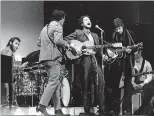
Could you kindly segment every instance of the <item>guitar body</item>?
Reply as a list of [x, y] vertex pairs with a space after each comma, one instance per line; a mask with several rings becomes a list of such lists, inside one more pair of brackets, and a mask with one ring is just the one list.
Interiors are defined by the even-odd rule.
[[72, 51], [68, 50], [67, 49], [66, 54], [67, 58], [71, 60], [79, 58], [81, 55], [82, 54], [78, 54], [78, 55], [74, 53], [73, 55]]
[[[142, 77], [140, 76], [144, 77], [142, 76], [146, 77], [143, 75], [136, 75], [135, 77], [135, 81], [133, 81], [137, 84], [141, 84], [144, 80], [142, 78], [142, 82], [140, 78]], [[139, 74], [139, 70], [138, 72], [135, 68], [134, 71], [135, 69], [135, 74]]]
[[95, 51], [93, 49], [95, 46], [89, 41], [81, 42], [77, 40], [71, 40], [71, 45], [70, 43], [71, 48], [66, 51], [66, 54], [69, 59], [74, 60], [72, 59], [77, 59], [78, 58], [84, 54], [86, 55], [95, 54]]
[[114, 61], [123, 57], [125, 57], [124, 53], [122, 52], [118, 52], [118, 50], [114, 48], [109, 48], [111, 49], [106, 49], [107, 53], [108, 59], [106, 62], [108, 63], [106, 64], [110, 64], [114, 62]]

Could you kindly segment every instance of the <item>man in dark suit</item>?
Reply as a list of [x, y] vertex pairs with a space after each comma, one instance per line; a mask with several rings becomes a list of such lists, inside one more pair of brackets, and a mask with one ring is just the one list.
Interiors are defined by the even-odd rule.
[[[90, 91], [90, 89], [93, 90], [94, 81], [95, 79], [98, 89], [98, 93], [97, 97], [99, 98], [99, 116], [103, 116], [105, 115], [104, 96], [104, 87], [105, 83], [103, 74], [102, 69], [102, 60], [101, 49], [97, 49], [95, 54], [83, 54], [82, 56], [75, 60], [75, 68], [76, 66], [79, 68], [75, 69], [78, 73], [76, 73], [81, 75], [79, 76], [82, 84], [81, 83], [83, 90], [83, 104], [85, 112], [85, 115], [89, 116], [91, 114], [90, 111], [90, 106], [94, 100], [94, 92]], [[66, 40], [70, 43], [70, 47], [71, 45], [72, 47], [71, 40], [77, 40], [81, 42], [89, 41], [91, 44], [92, 45], [101, 45], [101, 40], [96, 33], [94, 33], [90, 31], [92, 24], [90, 19], [89, 16], [85, 15], [80, 17], [79, 22], [81, 26], [83, 29], [81, 30], [79, 29], [64, 38]]]
[[[133, 55], [134, 51], [138, 50], [136, 49], [131, 49], [127, 48], [125, 52], [123, 52], [123, 57], [122, 57], [118, 59], [113, 63], [110, 66], [110, 75], [108, 78], [106, 86], [112, 90], [111, 97], [106, 101], [110, 101], [107, 104], [107, 105], [109, 112], [113, 113], [117, 115], [119, 115], [120, 111], [120, 105], [122, 96], [122, 92], [121, 91], [124, 85], [125, 85], [125, 92], [123, 93], [127, 93], [127, 85], [130, 84], [131, 80], [132, 68], [134, 62]], [[131, 31], [130, 31], [125, 27], [123, 22], [122, 19], [118, 18], [115, 18], [113, 21], [114, 31], [112, 36], [113, 42], [114, 43], [122, 43], [122, 46], [127, 47], [127, 46], [131, 46], [135, 44], [135, 34]], [[123, 82], [124, 80], [124, 84], [123, 86]]]
[[40, 36], [38, 40], [38, 45], [40, 48], [40, 52], [39, 61], [41, 61], [45, 62], [45, 64], [47, 71], [48, 77], [49, 77], [47, 86], [46, 87], [40, 100], [40, 102], [36, 109], [38, 111], [39, 111], [45, 115], [51, 115], [47, 113], [46, 108], [48, 105], [51, 98], [52, 96], [55, 110], [55, 115], [58, 116], [64, 116], [64, 115], [61, 110], [60, 93], [60, 73], [62, 58], [61, 48], [65, 47], [69, 47], [69, 45], [66, 40], [65, 42], [63, 39], [63, 26], [65, 19], [65, 12], [60, 10], [54, 10], [52, 14], [52, 21], [41, 30]]

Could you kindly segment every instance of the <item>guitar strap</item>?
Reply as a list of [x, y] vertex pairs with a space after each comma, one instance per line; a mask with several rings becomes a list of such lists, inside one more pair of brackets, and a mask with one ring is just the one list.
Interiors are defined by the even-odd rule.
[[[61, 51], [54, 42], [54, 40], [49, 36], [48, 29], [49, 24], [45, 25], [47, 26], [47, 35], [50, 40], [54, 45], [56, 47], [57, 47], [57, 48], [61, 53], [63, 55], [62, 51]], [[54, 59], [55, 60], [56, 60], [62, 56], [59, 56]]]
[[132, 38], [132, 37], [127, 29], [126, 28], [127, 33], [129, 36], [129, 37], [131, 40], [133, 44], [134, 46], [135, 44], [135, 43]]
[[47, 26], [47, 33], [48, 37], [52, 43], [56, 46], [56, 44], [55, 44], [53, 39], [51, 39], [48, 32], [48, 28], [49, 24], [45, 25]]
[[140, 71], [138, 72], [142, 73], [145, 63], [145, 59], [143, 59]]

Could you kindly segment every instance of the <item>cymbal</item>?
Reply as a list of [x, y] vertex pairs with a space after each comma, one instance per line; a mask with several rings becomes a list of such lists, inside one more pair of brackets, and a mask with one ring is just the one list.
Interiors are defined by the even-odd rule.
[[23, 69], [25, 73], [26, 72], [27, 72], [35, 70], [45, 70], [45, 66], [43, 65], [35, 65], [37, 66], [28, 67]]
[[32, 70], [32, 68], [30, 67], [22, 69], [25, 71], [23, 72], [28, 72]]
[[41, 61], [32, 63], [32, 65], [38, 65], [43, 64], [48, 60], [43, 60], [45, 61]]

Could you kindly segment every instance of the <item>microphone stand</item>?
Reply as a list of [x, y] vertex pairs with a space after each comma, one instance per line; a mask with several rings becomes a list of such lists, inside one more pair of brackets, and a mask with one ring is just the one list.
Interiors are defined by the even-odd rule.
[[[102, 54], [102, 69], [104, 69], [103, 56], [103, 46], [102, 48], [102, 52], [101, 50]], [[101, 35], [102, 45], [104, 44], [103, 39], [103, 31], [101, 31]], [[104, 73], [103, 74], [104, 76]]]
[[[102, 50], [101, 49], [102, 55], [102, 65], [103, 77], [104, 75], [104, 68], [103, 55], [103, 48], [105, 47], [102, 47]], [[101, 31], [101, 36], [102, 44], [101, 42], [102, 46], [103, 46], [104, 42], [103, 41], [103, 31]]]
[[[103, 55], [104, 49], [103, 51], [104, 47], [104, 41], [105, 35], [103, 39], [103, 35], [104, 31], [102, 29], [101, 32], [101, 39], [102, 43], [101, 41], [102, 47], [101, 53], [102, 57], [102, 75], [104, 79], [105, 82], [105, 78], [104, 75], [105, 77], [104, 71], [105, 73], [104, 68], [105, 68], [103, 59]], [[103, 104], [103, 108], [105, 105], [105, 85], [103, 85], [104, 87], [103, 86], [103, 91], [104, 95], [103, 98], [102, 98], [104, 103]], [[105, 109], [104, 108], [104, 110], [105, 110]]]
[[[103, 75], [102, 75], [104, 79], [104, 62], [103, 62], [103, 49], [104, 47], [103, 47], [104, 42], [103, 42], [103, 33], [104, 31], [101, 30], [101, 44], [102, 44], [102, 48], [101, 48], [101, 55], [102, 55], [102, 73]], [[104, 102], [105, 105], [105, 99], [104, 98], [102, 98]], [[97, 114], [99, 110], [97, 106]], [[98, 86], [100, 86], [98, 85]], [[97, 89], [99, 89], [97, 88]], [[99, 78], [99, 77], [98, 77]], [[98, 79], [97, 79], [98, 80]], [[98, 82], [98, 81], [97, 81]], [[105, 85], [104, 85], [105, 86]], [[104, 88], [103, 88], [104, 89]], [[97, 91], [98, 91], [98, 90]], [[103, 90], [104, 91], [104, 90]], [[105, 97], [105, 96], [104, 96]]]

